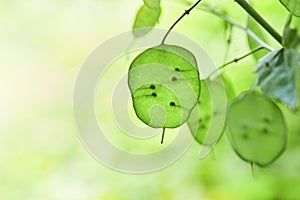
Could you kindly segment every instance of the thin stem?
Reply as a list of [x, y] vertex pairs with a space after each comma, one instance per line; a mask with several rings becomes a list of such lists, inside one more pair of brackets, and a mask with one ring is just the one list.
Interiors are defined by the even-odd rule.
[[163, 144], [165, 132], [165, 128], [163, 128], [162, 136], [161, 140], [161, 144]]
[[185, 16], [190, 14], [190, 12], [203, 0], [198, 0], [194, 5], [187, 10], [185, 10], [185, 11], [176, 21], [169, 29], [165, 35], [162, 41], [162, 44], [164, 44], [166, 39], [172, 30]]
[[248, 4], [245, 0], [235, 0], [244, 10], [260, 24], [273, 38], [281, 44], [282, 42], [282, 38], [280, 34], [265, 20]]
[[211, 160], [216, 160], [215, 153], [214, 154], [214, 149], [212, 149], [210, 153]]
[[219, 10], [218, 9], [206, 6], [204, 6], [206, 7], [200, 10], [205, 11], [213, 14], [221, 18], [226, 22], [231, 25], [244, 31], [254, 40], [261, 46], [268, 50], [272, 51], [275, 49], [271, 47], [262, 40], [253, 32], [249, 29], [248, 28], [241, 25], [237, 22], [223, 13]]
[[252, 162], [249, 164], [251, 165], [251, 169], [252, 177], [255, 178], [256, 178], [255, 168], [255, 164]]
[[219, 67], [208, 75], [208, 77], [210, 77], [214, 74], [218, 72], [220, 70], [233, 63], [236, 63], [245, 58], [253, 54], [254, 53], [263, 49], [265, 49], [265, 48], [261, 46], [242, 56], [234, 59], [226, 63]]
[[[204, 4], [204, 6], [199, 8], [198, 9], [202, 11], [208, 12], [217, 16], [221, 18], [226, 22], [231, 25], [244, 31], [254, 40], [261, 46], [270, 51], [276, 50], [267, 44], [262, 40], [252, 31], [246, 27], [243, 26], [219, 10], [213, 7]], [[189, 6], [192, 4], [190, 3], [185, 1], [182, 3], [184, 3]]]
[[230, 46], [232, 39], [233, 31], [233, 27], [232, 25], [227, 23], [228, 22], [224, 22], [228, 24], [229, 28], [229, 35], [227, 36], [226, 43], [227, 43], [224, 57], [224, 64], [227, 60], [229, 55], [229, 51], [231, 44]]

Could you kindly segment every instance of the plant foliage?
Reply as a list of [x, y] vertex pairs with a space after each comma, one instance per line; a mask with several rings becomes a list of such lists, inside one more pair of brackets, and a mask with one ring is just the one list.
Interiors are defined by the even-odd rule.
[[[149, 126], [158, 128], [175, 128], [186, 122], [196, 141], [203, 145], [212, 146], [217, 143], [226, 127], [231, 145], [239, 157], [248, 162], [261, 166], [265, 166], [274, 162], [285, 151], [288, 132], [286, 123], [279, 104], [283, 104], [293, 110], [300, 110], [298, 105], [300, 86], [299, 76], [300, 60], [300, 37], [297, 29], [291, 27], [292, 17], [300, 17], [300, 0], [279, 0], [290, 12], [287, 19], [282, 36], [270, 25], [244, 0], [237, 0], [238, 4], [253, 18], [248, 18], [247, 27], [242, 26], [223, 13], [218, 12], [215, 8], [205, 5], [202, 9], [221, 18], [231, 26], [240, 28], [246, 32], [249, 46], [253, 52], [220, 66], [219, 70], [226, 70], [225, 67], [246, 57], [252, 53], [257, 61], [255, 73], [257, 78], [254, 87], [236, 97], [228, 80], [221, 76], [221, 83], [213, 79], [208, 78], [200, 81], [197, 66], [197, 61], [193, 53], [182, 47], [164, 44], [165, 39], [174, 27], [184, 16], [189, 14], [200, 2], [199, 0], [174, 23], [165, 36], [161, 45], [148, 49], [136, 57], [130, 66], [128, 83], [132, 96], [134, 109], [138, 117]], [[136, 37], [144, 36], [155, 26], [160, 16], [160, 0], [144, 0], [144, 4], [137, 13], [133, 28], [133, 32]], [[261, 28], [265, 29], [282, 47], [275, 49], [268, 44]], [[222, 105], [221, 98], [225, 100], [225, 106], [217, 106]], [[223, 121], [227, 123], [217, 123]]]

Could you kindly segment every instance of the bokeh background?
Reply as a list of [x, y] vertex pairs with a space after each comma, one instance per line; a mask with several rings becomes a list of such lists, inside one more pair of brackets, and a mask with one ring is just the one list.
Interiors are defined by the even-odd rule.
[[[255, 178], [252, 177], [250, 165], [239, 159], [231, 148], [225, 134], [215, 149], [215, 157], [210, 156], [202, 160], [198, 159], [199, 144], [194, 143], [184, 156], [171, 166], [153, 173], [141, 175], [124, 174], [108, 168], [102, 165], [86, 152], [78, 137], [73, 117], [72, 100], [74, 84], [81, 65], [93, 49], [114, 35], [131, 29], [137, 9], [142, 5], [142, 0], [15, 0], [0, 0], [0, 161], [0, 198], [10, 200], [28, 199], [61, 200], [133, 200], [147, 199], [152, 200], [180, 200], [184, 199], [199, 200], [237, 200], [250, 199], [291, 200], [300, 198], [300, 163], [299, 154], [300, 134], [299, 114], [294, 114], [284, 109], [289, 128], [289, 139], [288, 148], [281, 158], [271, 166], [263, 169], [255, 168]], [[179, 23], [175, 30], [198, 42], [208, 53], [217, 66], [249, 51], [245, 33], [234, 28], [232, 41], [226, 60], [226, 34], [224, 22], [219, 18], [205, 12], [196, 10]], [[255, 60], [250, 57], [228, 68], [228, 73], [237, 92], [248, 89], [254, 81]], [[280, 33], [288, 13], [279, 1], [270, 0], [262, 1], [255, 0], [253, 5]], [[162, 0], [162, 14], [158, 27], [168, 28], [186, 8], [185, 2], [180, 0]], [[233, 1], [205, 1], [219, 7], [240, 23], [245, 24], [247, 17], [243, 10]], [[272, 47], [278, 47], [277, 43], [266, 35]]]

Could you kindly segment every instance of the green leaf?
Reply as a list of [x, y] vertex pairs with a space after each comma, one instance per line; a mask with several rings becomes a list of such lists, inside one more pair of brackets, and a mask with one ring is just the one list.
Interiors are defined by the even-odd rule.
[[294, 109], [297, 104], [297, 85], [298, 75], [297, 71], [299, 66], [300, 56], [299, 52], [294, 49], [281, 49], [273, 51], [259, 61], [257, 65], [259, 69], [255, 70], [258, 75], [258, 79], [257, 84], [261, 89], [264, 94], [271, 96], [288, 105]]
[[283, 46], [287, 48], [293, 48], [297, 49], [300, 43], [300, 36], [298, 34], [297, 29], [294, 29], [290, 28], [290, 25], [292, 20], [292, 16], [290, 15], [287, 20], [284, 28], [283, 39]]
[[145, 5], [150, 8], [160, 8], [160, 0], [143, 0]]
[[260, 166], [265, 166], [270, 164], [276, 160], [281, 155], [285, 149], [287, 140], [287, 136], [286, 134], [287, 130], [283, 115], [281, 111], [277, 105], [265, 96], [262, 95], [256, 92], [245, 92], [230, 103], [227, 113], [227, 123], [229, 139], [233, 148], [242, 159], [248, 162], [254, 163]]
[[133, 105], [138, 118], [148, 125], [155, 128], [174, 128], [180, 126], [189, 118], [191, 110], [196, 106], [200, 93], [200, 82], [196, 59], [192, 53], [186, 49], [178, 46], [164, 44], [146, 50], [136, 57], [129, 68], [128, 79], [129, 87], [133, 101]]
[[[258, 37], [262, 40], [265, 41], [266, 41], [265, 35], [263, 33], [260, 26], [257, 23], [257, 22], [250, 17], [248, 19], [247, 25], [250, 30]], [[251, 37], [247, 34], [248, 45], [249, 45], [250, 50], [253, 50], [259, 47], [260, 45]], [[264, 49], [262, 50], [261, 50], [252, 54], [257, 61], [268, 53], [269, 51], [265, 49]]]
[[300, 17], [300, 0], [280, 0], [281, 3], [286, 7], [289, 12], [295, 16]]
[[207, 79], [208, 80], [201, 80], [201, 92], [197, 106], [193, 110], [190, 117], [187, 122], [187, 124], [192, 134], [198, 143], [199, 142], [201, 144], [211, 146], [217, 143], [223, 132], [225, 124], [226, 102], [226, 94], [225, 87], [222, 82], [222, 79], [211, 80]]
[[135, 37], [141, 37], [148, 33], [156, 24], [157, 23], [158, 23], [161, 12], [161, 10], [158, 6], [158, 8], [150, 8], [144, 5], [143, 5], [139, 10], [135, 18], [135, 21], [133, 27], [133, 33]]

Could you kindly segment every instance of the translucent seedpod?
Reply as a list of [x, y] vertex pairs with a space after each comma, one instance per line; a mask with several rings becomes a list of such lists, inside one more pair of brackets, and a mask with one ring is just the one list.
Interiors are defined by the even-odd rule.
[[212, 147], [219, 140], [221, 136], [225, 126], [226, 108], [228, 96], [227, 93], [231, 95], [234, 93], [231, 87], [227, 81], [225, 82], [223, 78], [220, 76], [213, 80], [209, 79], [201, 80], [202, 88], [199, 100], [197, 106], [193, 110], [189, 119], [187, 122], [189, 128], [196, 141], [203, 145]]
[[232, 147], [241, 158], [246, 161], [261, 166], [265, 166], [270, 164], [276, 160], [281, 155], [285, 149], [287, 140], [287, 130], [283, 115], [279, 107], [271, 100], [267, 97], [257, 92], [252, 91], [250, 92], [245, 92], [241, 94], [234, 100], [230, 104], [227, 111], [227, 120], [228, 134]]
[[190, 115], [192, 109], [196, 106], [200, 93], [201, 88], [196, 59], [192, 53], [186, 49], [178, 46], [161, 44], [162, 45], [147, 49], [135, 58], [129, 69], [128, 76], [128, 84], [130, 89], [133, 102], [133, 107], [138, 118], [148, 125], [154, 128], [174, 128], [178, 127], [187, 121]]
[[[154, 2], [150, 4], [150, 2], [145, 0], [145, 4], [147, 2], [147, 4], [141, 6], [136, 15], [135, 20], [133, 26], [133, 35], [136, 37], [141, 37], [145, 35], [150, 31], [151, 31], [154, 26], [158, 23], [161, 13], [161, 9], [158, 1], [156, 6], [155, 3]], [[148, 7], [150, 6], [154, 6], [156, 7]]]

